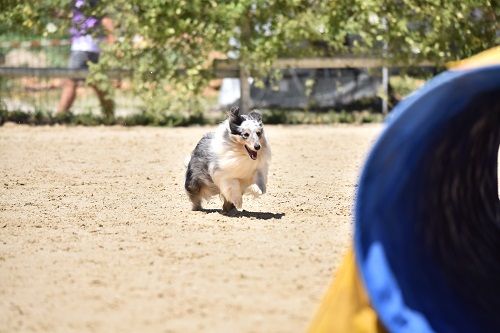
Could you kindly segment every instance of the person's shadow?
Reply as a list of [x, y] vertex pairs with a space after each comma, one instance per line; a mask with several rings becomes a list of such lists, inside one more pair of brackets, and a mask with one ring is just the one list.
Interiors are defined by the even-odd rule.
[[277, 219], [281, 219], [284, 215], [285, 217], [285, 213], [258, 212], [246, 211], [247, 210], [238, 211], [232, 215], [225, 215], [221, 209], [202, 209], [201, 211], [208, 214], [209, 213], [218, 213], [226, 216], [238, 218], [242, 217], [253, 218], [262, 220]]

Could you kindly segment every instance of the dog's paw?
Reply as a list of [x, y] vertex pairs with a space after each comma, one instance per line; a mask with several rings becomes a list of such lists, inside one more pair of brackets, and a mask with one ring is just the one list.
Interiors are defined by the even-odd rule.
[[265, 193], [260, 189], [258, 185], [254, 184], [250, 186], [249, 186], [245, 192], [247, 194], [249, 194], [255, 197], [258, 197]]
[[234, 207], [226, 211], [223, 210], [221, 213], [221, 214], [226, 216], [233, 217], [237, 216], [239, 213], [238, 209], [237, 209]]
[[234, 198], [233, 203], [236, 208], [241, 209], [242, 207], [242, 198], [240, 197], [236, 198]]

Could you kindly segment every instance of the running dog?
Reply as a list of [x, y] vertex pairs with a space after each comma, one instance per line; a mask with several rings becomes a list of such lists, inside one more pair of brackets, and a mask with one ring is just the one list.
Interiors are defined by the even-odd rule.
[[249, 194], [260, 195], [266, 192], [268, 169], [271, 157], [271, 152], [264, 132], [261, 114], [254, 110], [247, 115], [241, 114], [238, 107], [233, 107], [228, 113], [228, 118], [218, 126], [215, 132], [205, 134], [198, 143], [191, 155], [187, 167], [185, 182], [185, 188], [192, 203], [193, 210], [202, 210], [202, 199], [208, 200], [212, 196], [219, 194], [223, 202], [222, 210], [224, 214], [233, 215], [242, 207], [242, 194]]

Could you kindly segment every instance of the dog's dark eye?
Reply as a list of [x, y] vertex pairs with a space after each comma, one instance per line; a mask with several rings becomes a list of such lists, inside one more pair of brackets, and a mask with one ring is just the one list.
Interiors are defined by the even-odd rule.
[[258, 132], [256, 133], [258, 137], [261, 137], [262, 133], [263, 132]]
[[243, 132], [242, 137], [247, 138], [249, 137], [249, 134], [248, 133], [244, 133]]

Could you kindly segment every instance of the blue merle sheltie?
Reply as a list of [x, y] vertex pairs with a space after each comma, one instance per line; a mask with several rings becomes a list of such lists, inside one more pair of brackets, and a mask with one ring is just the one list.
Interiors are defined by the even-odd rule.
[[223, 201], [222, 212], [233, 216], [242, 206], [242, 194], [252, 194], [256, 196], [266, 193], [268, 169], [271, 157], [271, 152], [264, 131], [261, 114], [255, 110], [247, 114], [240, 114], [239, 107], [233, 107], [228, 113], [228, 118], [218, 126], [215, 132], [205, 134], [198, 143], [191, 155], [187, 168], [185, 180], [185, 188], [192, 203], [193, 210], [202, 210], [202, 199], [206, 200], [215, 195], [219, 195]]

